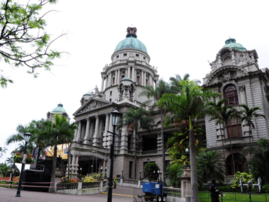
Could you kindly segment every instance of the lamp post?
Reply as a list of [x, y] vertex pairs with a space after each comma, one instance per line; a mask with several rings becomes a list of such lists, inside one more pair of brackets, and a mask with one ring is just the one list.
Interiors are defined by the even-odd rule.
[[188, 163], [189, 149], [187, 148], [186, 147], [184, 155], [188, 156], [187, 157], [187, 161], [185, 167], [184, 165], [184, 169], [189, 168], [190, 168], [190, 164], [189, 166]]
[[93, 165], [91, 165], [91, 172], [93, 175]]
[[139, 178], [141, 181], [141, 169], [140, 172], [140, 178]]
[[31, 135], [28, 131], [27, 133], [24, 134], [25, 145], [23, 158], [22, 163], [20, 176], [19, 181], [17, 192], [16, 197], [20, 197], [21, 187], [22, 175], [24, 170], [27, 154], [27, 145], [30, 139]]
[[102, 173], [103, 169], [101, 165], [100, 172], [101, 170], [100, 177], [101, 179], [102, 177]]
[[123, 173], [124, 171], [122, 169], [122, 180], [123, 178]]
[[[116, 128], [117, 125], [121, 115], [117, 110], [116, 108], [111, 114], [111, 123], [113, 127], [113, 130], [112, 137], [113, 135], [112, 142], [110, 149], [110, 171], [108, 187], [108, 195], [107, 202], [112, 202], [112, 198], [113, 180], [113, 173], [114, 155], [114, 146], [115, 142]], [[112, 133], [109, 131], [108, 131], [108, 132]]]

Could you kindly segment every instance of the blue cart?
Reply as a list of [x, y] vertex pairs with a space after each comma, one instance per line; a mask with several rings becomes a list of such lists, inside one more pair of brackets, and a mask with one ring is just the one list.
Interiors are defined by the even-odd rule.
[[155, 198], [157, 202], [165, 202], [166, 200], [167, 194], [163, 192], [165, 191], [163, 189], [164, 185], [163, 183], [145, 182], [143, 182], [143, 191], [145, 195], [144, 194], [145, 201], [153, 201]]

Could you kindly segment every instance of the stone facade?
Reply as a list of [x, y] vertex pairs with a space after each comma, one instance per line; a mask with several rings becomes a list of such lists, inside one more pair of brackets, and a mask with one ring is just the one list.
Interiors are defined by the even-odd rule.
[[[228, 127], [224, 129], [222, 125], [216, 125], [215, 121], [209, 121], [209, 117], [205, 117], [207, 148], [210, 150], [225, 150], [226, 165], [228, 174], [234, 174], [230, 169], [229, 160], [231, 155], [230, 144], [230, 140], [233, 148], [233, 152], [238, 158], [235, 162], [237, 170], [244, 171], [244, 159], [240, 154], [245, 146], [252, 145], [262, 138], [269, 138], [269, 129], [268, 118], [269, 106], [265, 95], [268, 91], [269, 71], [267, 68], [259, 68], [258, 61], [258, 56], [256, 50], [247, 50], [239, 44], [233, 39], [228, 39], [225, 46], [218, 52], [215, 60], [211, 64], [211, 72], [207, 74], [203, 81], [203, 86], [221, 94], [215, 101], [225, 98], [229, 99], [226, 104], [233, 105], [238, 109], [240, 104], [245, 104], [251, 107], [259, 107], [263, 109], [258, 112], [265, 115], [267, 119], [254, 120], [255, 129], [252, 129], [252, 135], [248, 126], [244, 123], [240, 123], [239, 120], [231, 122]], [[229, 129], [229, 135], [227, 132]]]

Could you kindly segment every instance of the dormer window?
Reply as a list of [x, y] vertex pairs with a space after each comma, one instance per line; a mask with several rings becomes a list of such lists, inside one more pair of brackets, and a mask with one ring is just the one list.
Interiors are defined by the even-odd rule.
[[139, 54], [136, 54], [136, 57], [139, 57]]
[[127, 56], [127, 53], [124, 53], [124, 56]]
[[117, 58], [119, 58], [119, 55], [117, 55]]

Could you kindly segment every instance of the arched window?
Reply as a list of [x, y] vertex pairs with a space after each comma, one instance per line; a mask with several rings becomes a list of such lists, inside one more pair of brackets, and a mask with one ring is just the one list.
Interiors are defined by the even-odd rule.
[[238, 105], [238, 97], [237, 90], [235, 85], [229, 84], [231, 85], [227, 85], [224, 89], [224, 98], [227, 99], [226, 103], [224, 104], [229, 105], [233, 106]]
[[[234, 168], [235, 170], [235, 172], [240, 171], [240, 172], [244, 172], [245, 157], [239, 153], [234, 153], [232, 158], [232, 154], [231, 154], [227, 157], [226, 162], [227, 175], [232, 175], [236, 174], [234, 172]], [[233, 157], [234, 159], [234, 164], [233, 163]], [[233, 166], [235, 164], [235, 167]]]

